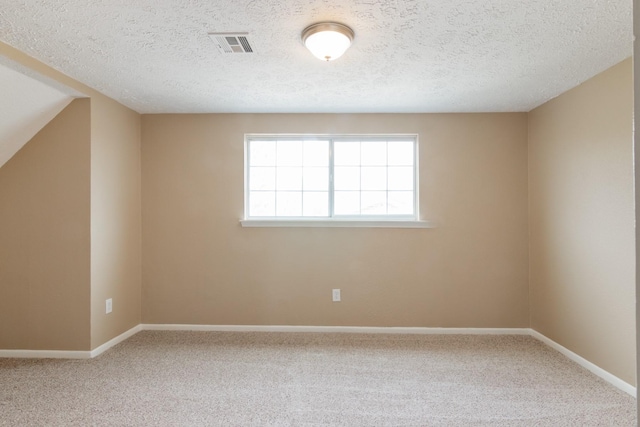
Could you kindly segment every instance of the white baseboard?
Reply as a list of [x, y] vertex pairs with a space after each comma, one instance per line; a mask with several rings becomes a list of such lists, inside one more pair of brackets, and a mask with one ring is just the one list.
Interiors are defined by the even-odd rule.
[[530, 335], [559, 352], [568, 358], [619, 389], [634, 397], [637, 397], [637, 388], [596, 365], [538, 332], [530, 328]]
[[347, 326], [306, 326], [284, 325], [204, 325], [182, 324], [142, 324], [142, 330], [169, 331], [200, 331], [223, 332], [305, 332], [328, 333], [355, 333], [378, 334], [411, 334], [434, 335], [438, 334], [463, 335], [529, 335], [529, 329], [525, 328], [443, 328], [417, 327], [369, 327]]
[[94, 349], [90, 353], [90, 357], [93, 358], [98, 356], [114, 346], [124, 341], [139, 332], [143, 330], [143, 325], [140, 324], [136, 326], [105, 343]]
[[11, 350], [0, 350], [0, 358], [16, 358], [67, 359], [88, 359], [96, 357], [112, 347], [124, 341], [133, 335], [143, 330], [142, 325], [139, 324], [104, 344], [91, 351], [76, 351], [54, 350], [25, 350], [21, 349]]
[[0, 350], [0, 358], [28, 358], [51, 359], [87, 359], [91, 358], [91, 351], [76, 351], [54, 350], [27, 350], [17, 349], [15, 350]]

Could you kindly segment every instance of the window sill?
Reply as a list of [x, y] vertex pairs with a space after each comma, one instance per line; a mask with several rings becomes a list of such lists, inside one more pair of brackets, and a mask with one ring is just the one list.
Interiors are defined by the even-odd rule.
[[240, 220], [241, 227], [288, 227], [327, 228], [435, 228], [434, 222], [419, 220], [420, 221], [410, 220], [314, 220], [253, 220]]

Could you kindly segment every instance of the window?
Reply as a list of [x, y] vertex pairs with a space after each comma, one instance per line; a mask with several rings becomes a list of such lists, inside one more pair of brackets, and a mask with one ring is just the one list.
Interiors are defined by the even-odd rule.
[[306, 135], [302, 136], [246, 135], [245, 147], [245, 225], [254, 222], [315, 222], [393, 222], [403, 221], [418, 222], [417, 164], [417, 135], [369, 136], [334, 136]]

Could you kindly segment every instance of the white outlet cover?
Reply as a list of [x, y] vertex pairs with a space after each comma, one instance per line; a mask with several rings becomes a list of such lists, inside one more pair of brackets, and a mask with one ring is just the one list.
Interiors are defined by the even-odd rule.
[[339, 289], [333, 289], [332, 292], [332, 298], [333, 302], [340, 302], [341, 300], [341, 290]]
[[106, 300], [106, 314], [108, 314], [112, 312], [112, 299], [110, 298]]

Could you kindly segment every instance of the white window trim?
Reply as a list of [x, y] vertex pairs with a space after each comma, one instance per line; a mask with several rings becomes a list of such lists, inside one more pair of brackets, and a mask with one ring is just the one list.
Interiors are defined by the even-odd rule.
[[[241, 227], [301, 227], [376, 228], [435, 228], [435, 223], [420, 219], [419, 200], [419, 134], [259, 134], [253, 133], [245, 134], [244, 143], [244, 217], [240, 221]], [[260, 138], [275, 139], [279, 138], [294, 139], [313, 139], [318, 138], [334, 140], [357, 140], [365, 138], [369, 140], [393, 138], [411, 138], [415, 140], [414, 149], [414, 215], [362, 217], [337, 216], [331, 217], [297, 217], [293, 218], [281, 217], [248, 217], [249, 195], [249, 165], [248, 150], [249, 140]], [[334, 192], [331, 184], [330, 192]], [[329, 203], [333, 202], [332, 195]], [[330, 211], [334, 210], [330, 206]]]

